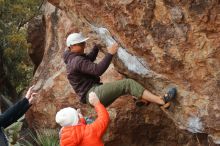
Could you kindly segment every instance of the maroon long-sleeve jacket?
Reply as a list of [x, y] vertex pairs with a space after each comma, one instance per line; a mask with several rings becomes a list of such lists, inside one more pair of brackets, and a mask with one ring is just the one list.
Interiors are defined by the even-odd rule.
[[64, 61], [66, 65], [67, 73], [67, 77], [71, 85], [77, 94], [80, 98], [81, 103], [86, 103], [86, 95], [90, 88], [95, 84], [101, 84], [100, 81], [100, 76], [106, 71], [110, 64], [113, 56], [112, 54], [107, 53], [103, 59], [98, 63], [94, 63], [95, 60], [97, 56], [99, 49], [95, 46], [89, 54], [80, 54], [72, 52], [68, 50], [64, 52]]

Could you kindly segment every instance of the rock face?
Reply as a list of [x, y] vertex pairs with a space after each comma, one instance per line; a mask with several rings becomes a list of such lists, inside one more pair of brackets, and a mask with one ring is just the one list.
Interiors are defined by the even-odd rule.
[[[39, 96], [36, 102], [33, 106], [28, 116], [29, 121], [35, 126], [55, 127], [54, 118], [56, 111], [63, 107], [67, 106], [82, 107], [85, 114], [90, 115], [92, 109], [79, 103], [74, 92], [67, 81], [65, 73], [65, 66], [62, 60], [62, 53], [65, 47], [65, 35], [69, 30], [82, 31], [86, 35], [91, 37], [89, 47], [95, 42], [100, 40], [108, 46], [117, 41], [121, 46], [114, 60], [115, 68], [121, 73], [130, 78], [134, 79], [156, 94], [163, 95], [169, 86], [176, 86], [178, 89], [178, 97], [169, 110], [161, 110], [156, 106], [151, 104], [147, 107], [141, 108], [136, 108], [130, 97], [122, 97], [109, 107], [108, 110], [111, 116], [111, 125], [105, 137], [106, 145], [119, 146], [172, 145], [211, 145], [220, 144], [220, 74], [220, 3], [216, 0], [181, 1], [173, 0], [148, 0], [144, 1], [128, 0], [121, 1], [115, 0], [81, 0], [77, 1], [61, 0], [49, 0], [56, 8], [49, 4], [45, 4], [45, 11], [44, 15], [46, 22], [46, 40], [44, 57], [35, 75], [34, 80], [36, 90], [39, 90]], [[120, 76], [113, 68], [105, 74], [104, 81], [113, 75]], [[111, 81], [117, 79], [113, 77]]]
[[38, 16], [31, 21], [28, 26], [28, 36], [27, 41], [32, 44], [31, 45], [30, 50], [29, 48], [28, 53], [31, 59], [34, 64], [34, 74], [37, 68], [40, 64], [43, 58], [45, 46], [45, 35], [46, 31], [45, 24], [46, 23], [44, 17]]

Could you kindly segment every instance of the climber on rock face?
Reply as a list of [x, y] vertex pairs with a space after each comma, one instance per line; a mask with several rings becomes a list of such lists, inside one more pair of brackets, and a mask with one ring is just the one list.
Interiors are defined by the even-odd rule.
[[101, 47], [101, 45], [95, 45], [92, 50], [89, 54], [85, 54], [84, 50], [86, 46], [86, 41], [90, 38], [84, 38], [81, 33], [73, 33], [68, 36], [66, 40], [66, 44], [68, 48], [64, 53], [64, 61], [66, 65], [67, 71], [67, 77], [69, 81], [73, 88], [80, 98], [81, 103], [88, 103], [88, 97], [90, 92], [95, 92], [99, 98], [102, 104], [107, 107], [112, 103], [119, 97], [123, 95], [129, 94], [135, 97], [135, 102], [137, 106], [146, 105], [150, 102], [158, 104], [163, 106], [168, 107], [171, 100], [176, 97], [176, 88], [170, 88], [167, 93], [163, 96], [158, 96], [153, 94], [141, 85], [135, 81], [131, 79], [125, 79], [108, 83], [101, 84], [100, 80], [100, 76], [106, 71], [110, 64], [114, 55], [116, 54], [118, 49], [118, 45], [114, 44], [108, 48], [108, 52], [102, 60], [98, 63], [94, 63], [94, 62]]
[[101, 139], [105, 132], [109, 123], [109, 115], [107, 111], [104, 106], [100, 103], [99, 99], [93, 91], [89, 95], [89, 103], [94, 106], [96, 111], [98, 115], [98, 118], [91, 124], [86, 124], [85, 120], [74, 108], [68, 107], [60, 110], [56, 115], [56, 122], [62, 126], [62, 128], [60, 131], [60, 145], [63, 146], [104, 146], [104, 145]]

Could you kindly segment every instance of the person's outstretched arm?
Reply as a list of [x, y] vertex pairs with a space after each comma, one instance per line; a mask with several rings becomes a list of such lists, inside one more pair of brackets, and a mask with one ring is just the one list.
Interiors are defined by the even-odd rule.
[[[75, 69], [73, 69], [79, 72], [87, 74], [96, 76], [100, 76], [106, 71], [110, 64], [112, 59], [113, 55], [112, 55], [108, 53], [103, 59], [103, 60], [98, 63], [99, 64], [93, 63], [93, 62], [82, 57], [77, 57], [75, 61], [78, 63], [75, 67]], [[76, 64], [75, 62], [74, 64]]]
[[18, 120], [19, 118], [23, 116], [25, 112], [29, 109], [31, 105], [30, 102], [32, 101], [33, 97], [36, 93], [33, 93], [32, 91], [33, 85], [28, 91], [25, 98], [24, 98], [11, 107], [7, 109], [4, 113], [0, 115], [0, 126], [5, 128], [7, 127]]
[[93, 62], [93, 60], [94, 62], [96, 58], [101, 47], [101, 45], [97, 44], [99, 45], [95, 45], [90, 53], [87, 54], [87, 58], [89, 58], [89, 60]]
[[100, 76], [106, 71], [110, 64], [113, 56], [117, 51], [118, 50], [118, 46], [119, 45], [115, 44], [111, 47], [110, 47], [108, 52], [104, 58], [103, 59], [103, 60], [98, 63], [99, 64], [94, 63], [91, 61], [79, 56], [77, 57], [74, 63], [75, 67], [74, 65], [74, 70], [78, 71], [79, 72], [92, 75], [96, 76]]
[[103, 106], [94, 92], [91, 92], [89, 95], [89, 100], [90, 104], [92, 104], [94, 106], [96, 111], [98, 115], [97, 119], [94, 122], [94, 123], [88, 125], [91, 126], [94, 130], [94, 132], [96, 132], [98, 136], [102, 136], [106, 130], [108, 126], [110, 120], [109, 115], [105, 107]]
[[14, 105], [6, 110], [3, 114], [0, 115], [0, 123], [1, 127], [7, 128], [5, 127], [7, 127], [17, 120], [17, 119], [21, 117], [19, 116], [23, 114], [22, 113], [30, 107], [28, 99], [24, 98], [22, 100], [18, 102]]

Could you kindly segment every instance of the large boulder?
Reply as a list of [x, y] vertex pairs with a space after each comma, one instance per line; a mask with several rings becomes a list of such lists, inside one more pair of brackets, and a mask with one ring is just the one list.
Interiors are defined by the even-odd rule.
[[65, 66], [62, 59], [62, 54], [65, 48], [65, 36], [69, 30], [81, 31], [91, 39], [87, 47], [92, 47], [92, 43], [100, 40], [108, 46], [117, 41], [121, 46], [116, 57], [114, 59], [114, 66], [107, 72], [103, 78], [104, 82], [111, 77], [110, 81], [116, 80], [122, 76], [114, 70], [128, 77], [133, 78], [155, 94], [163, 95], [169, 86], [176, 86], [178, 90], [178, 97], [173, 103], [170, 109], [161, 111], [159, 107], [152, 104], [147, 107], [139, 108], [135, 107], [130, 97], [122, 97], [109, 107], [108, 110], [111, 116], [111, 125], [105, 137], [106, 145], [127, 145], [131, 146], [150, 145], [211, 145], [220, 144], [220, 101], [219, 97], [220, 81], [220, 46], [219, 42], [220, 20], [220, 7], [217, 1], [206, 0], [192, 1], [150, 0], [144, 1], [126, 0], [122, 1], [114, 0], [82, 0], [78, 1], [60, 0], [49, 0], [55, 7], [47, 3], [45, 7], [44, 15], [46, 22], [46, 38], [45, 51], [42, 62], [38, 68], [33, 81], [36, 85], [35, 89], [39, 91], [39, 95], [28, 116], [30, 123], [36, 127], [56, 127], [54, 119], [56, 111], [63, 107], [70, 106], [83, 108], [84, 113], [88, 115], [95, 112], [90, 107], [79, 103], [74, 92], [66, 79]]
[[43, 58], [45, 46], [45, 40], [46, 32], [45, 23], [45, 18], [41, 16], [37, 16], [29, 22], [28, 28], [27, 30], [28, 34], [27, 41], [29, 43], [31, 43], [31, 47], [28, 49], [28, 53], [34, 65], [34, 73], [35, 73], [37, 68], [40, 64]]

